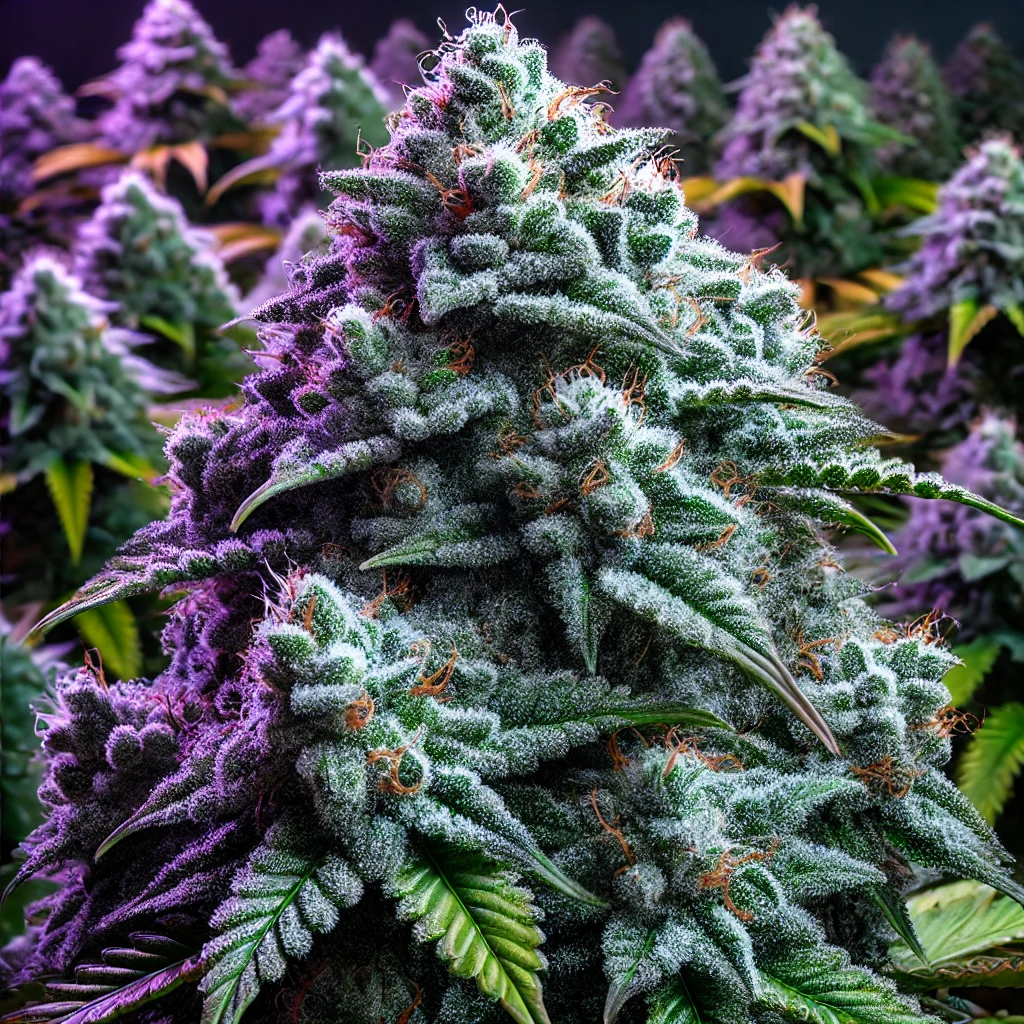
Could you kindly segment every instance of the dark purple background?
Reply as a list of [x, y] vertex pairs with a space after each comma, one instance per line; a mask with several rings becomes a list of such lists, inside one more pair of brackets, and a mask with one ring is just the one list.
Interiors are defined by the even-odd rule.
[[[517, 0], [527, 6], [515, 19], [522, 35], [534, 36], [550, 46], [581, 13], [599, 14], [614, 26], [632, 66], [647, 47], [660, 22], [678, 13], [690, 17], [728, 80], [742, 74], [748, 57], [769, 24], [769, 10], [783, 8], [785, 0], [669, 0], [633, 2], [626, 0]], [[312, 44], [322, 30], [340, 27], [352, 47], [367, 54], [394, 17], [411, 16], [433, 39], [438, 15], [455, 31], [464, 24], [465, 0], [346, 0], [195, 0], [199, 8], [240, 64], [248, 59], [262, 34], [286, 26], [306, 45]], [[131, 26], [143, 6], [143, 0], [0, 0], [0, 75], [19, 54], [36, 54], [51, 63], [70, 88], [113, 68], [115, 48], [129, 37]], [[913, 32], [931, 42], [939, 58], [945, 57], [973, 21], [990, 20], [1019, 52], [1024, 51], [1024, 0], [821, 0], [818, 6], [825, 23], [858, 69], [864, 72], [877, 57], [885, 40], [895, 32]]]

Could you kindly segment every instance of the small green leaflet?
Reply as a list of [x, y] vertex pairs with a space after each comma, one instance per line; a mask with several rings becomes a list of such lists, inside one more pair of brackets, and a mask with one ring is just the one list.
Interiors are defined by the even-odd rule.
[[394, 890], [400, 898], [399, 914], [416, 922], [416, 932], [422, 941], [438, 940], [438, 954], [455, 977], [474, 978], [482, 995], [498, 1001], [517, 1024], [550, 1024], [543, 1000], [539, 973], [547, 964], [537, 949], [545, 937], [535, 923], [528, 893], [512, 885], [506, 873], [477, 855], [444, 851], [425, 852], [402, 868]]
[[266, 501], [278, 494], [314, 483], [336, 478], [396, 459], [400, 454], [400, 447], [394, 438], [383, 436], [349, 442], [334, 450], [315, 454], [300, 452], [287, 453], [287, 460], [278, 459], [271, 477], [244, 500], [235, 513], [230, 526], [231, 532], [236, 532], [250, 515]]
[[[623, 1007], [633, 993], [633, 982], [644, 960], [650, 955], [657, 939], [657, 932], [649, 931], [635, 950], [635, 957], [631, 956], [631, 961], [623, 972], [612, 980], [609, 986], [603, 1011], [603, 1024], [614, 1024]], [[628, 928], [627, 935], [638, 931], [637, 938], [644, 933], [634, 928]]]
[[684, 983], [680, 980], [675, 980], [663, 988], [655, 997], [648, 1013], [647, 1024], [702, 1024], [701, 1019]]
[[91, 463], [83, 462], [68, 464], [59, 458], [50, 463], [45, 472], [45, 479], [69, 547], [73, 564], [78, 564], [81, 558], [88, 522], [94, 476]]
[[140, 325], [160, 334], [180, 347], [184, 352], [188, 365], [194, 364], [196, 356], [196, 340], [193, 326], [189, 323], [176, 324], [168, 321], [161, 317], [152, 314], [140, 317]]
[[362, 884], [346, 862], [333, 855], [302, 856], [267, 845], [254, 852], [247, 869], [234, 885], [234, 894], [217, 909], [210, 924], [221, 933], [205, 945], [200, 958], [206, 973], [199, 987], [205, 994], [201, 1024], [237, 1024], [265, 982], [278, 982], [285, 974], [289, 961], [306, 956], [312, 947], [314, 934], [327, 934], [337, 925], [339, 910], [356, 904], [362, 894]]
[[142, 651], [137, 623], [126, 601], [118, 601], [82, 612], [76, 618], [75, 623], [87, 646], [97, 648], [102, 658], [103, 666], [123, 681], [138, 677], [142, 670]]
[[1024, 703], [1011, 702], [990, 710], [981, 727], [971, 739], [957, 766], [957, 785], [990, 824], [994, 822], [1012, 794], [1013, 784], [1024, 766]]
[[929, 1024], [930, 1020], [912, 1008], [891, 990], [892, 982], [887, 984], [864, 969], [845, 966], [839, 953], [824, 947], [820, 957], [809, 956], [802, 962], [786, 965], [785, 980], [768, 973], [761, 972], [762, 990], [758, 1001], [787, 1020], [804, 1024]]
[[842, 140], [835, 126], [830, 123], [823, 128], [805, 120], [797, 123], [794, 127], [807, 138], [819, 145], [830, 156], [837, 157], [841, 154], [842, 146]]

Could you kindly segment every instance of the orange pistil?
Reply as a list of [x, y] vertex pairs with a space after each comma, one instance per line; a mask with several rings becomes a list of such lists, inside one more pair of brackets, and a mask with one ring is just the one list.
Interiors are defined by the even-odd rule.
[[587, 97], [604, 94], [608, 94], [612, 92], [608, 84], [602, 82], [596, 86], [588, 88], [576, 86], [569, 86], [553, 98], [547, 109], [547, 121], [553, 121], [564, 113], [574, 108]]
[[686, 442], [684, 438], [676, 445], [667, 457], [664, 462], [652, 471], [656, 474], [663, 473], [675, 467], [681, 459], [685, 453], [686, 447]]
[[617, 840], [629, 864], [615, 874], [619, 874], [636, 863], [634, 855], [622, 832], [618, 827], [619, 819], [617, 815], [613, 823], [609, 824], [601, 813], [597, 800], [598, 787], [594, 787], [591, 794], [590, 802], [600, 825], [605, 831]]
[[738, 273], [741, 280], [744, 284], [748, 283], [752, 272], [756, 271], [759, 272], [763, 269], [762, 265], [765, 258], [772, 253], [776, 251], [784, 244], [780, 242], [770, 247], [754, 250], [741, 267]]
[[903, 766], [895, 763], [889, 754], [877, 762], [866, 766], [851, 766], [850, 771], [870, 790], [883, 790], [888, 796], [899, 799], [907, 795], [915, 779], [922, 775], [922, 771], [909, 766]]
[[617, 535], [627, 539], [632, 538], [643, 538], [653, 536], [657, 530], [650, 510], [648, 510], [638, 523], [626, 529], [617, 532]]
[[741, 921], [747, 922], [753, 919], [753, 914], [738, 908], [731, 899], [729, 889], [732, 876], [736, 869], [745, 863], [768, 861], [772, 856], [780, 843], [776, 838], [768, 851], [754, 851], [741, 857], [734, 857], [729, 850], [723, 852], [715, 868], [701, 876], [698, 881], [701, 888], [722, 889], [724, 906]]
[[408, 1024], [415, 1010], [420, 1004], [422, 1000], [422, 989], [419, 984], [414, 983], [416, 992], [412, 1001], [402, 1012], [396, 1020], [396, 1024]]
[[600, 459], [595, 459], [591, 467], [580, 483], [580, 490], [583, 495], [587, 496], [600, 487], [608, 484], [612, 479], [605, 463]]
[[367, 692], [363, 691], [360, 697], [346, 706], [344, 717], [345, 726], [351, 731], [358, 731], [365, 727], [373, 717], [375, 712], [374, 702]]
[[419, 675], [418, 680], [419, 685], [412, 687], [409, 691], [410, 696], [417, 696], [436, 697], [443, 691], [451, 680], [456, 663], [460, 657], [459, 652], [453, 646], [451, 655], [447, 662], [439, 669], [429, 676]]
[[386, 469], [378, 470], [371, 479], [371, 484], [377, 499], [383, 508], [389, 508], [397, 488], [404, 484], [412, 484], [419, 492], [419, 502], [414, 506], [414, 510], [419, 510], [425, 505], [427, 498], [427, 490], [420, 480], [409, 470], [397, 467], [391, 467]]
[[398, 608], [400, 612], [406, 611], [412, 606], [414, 598], [412, 583], [409, 577], [405, 575], [400, 575], [393, 587], [389, 587], [386, 569], [383, 573], [383, 585], [381, 593], [367, 603], [361, 610], [361, 614], [369, 618], [375, 618], [386, 600], [391, 600]]
[[818, 682], [823, 681], [824, 673], [821, 667], [819, 656], [814, 653], [816, 649], [833, 644], [838, 647], [838, 641], [833, 636], [813, 641], [806, 641], [802, 629], [797, 631], [795, 638], [798, 648], [798, 658], [796, 664], [797, 670], [809, 670]]
[[642, 424], [646, 414], [646, 390], [649, 379], [645, 376], [641, 376], [639, 369], [634, 366], [626, 375], [623, 384], [623, 402], [627, 410], [632, 406], [637, 406], [640, 410], [637, 426]]
[[475, 356], [475, 350], [469, 335], [465, 339], [454, 341], [448, 348], [450, 359], [446, 368], [460, 376], [464, 376], [470, 372]]
[[410, 795], [415, 793], [422, 787], [422, 778], [411, 786], [402, 783], [399, 776], [401, 762], [406, 752], [418, 741], [420, 734], [419, 729], [414, 737], [407, 743], [393, 750], [387, 749], [375, 750], [367, 752], [367, 764], [373, 764], [382, 761], [389, 762], [388, 774], [380, 779], [379, 788], [384, 791], [402, 795]]

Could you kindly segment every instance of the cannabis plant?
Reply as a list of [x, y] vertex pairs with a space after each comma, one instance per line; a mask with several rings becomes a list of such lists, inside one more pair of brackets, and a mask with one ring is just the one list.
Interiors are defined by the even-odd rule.
[[187, 0], [150, 0], [133, 29], [132, 39], [117, 51], [122, 64], [94, 89], [114, 97], [114, 105], [99, 118], [100, 135], [109, 147], [130, 154], [158, 145], [174, 145], [196, 141], [207, 142], [218, 134], [241, 127], [231, 110], [225, 89], [235, 77], [226, 47], [214, 37], [212, 30]]
[[[358, 148], [360, 138], [371, 146], [381, 144], [386, 138], [384, 127], [386, 97], [360, 56], [352, 53], [337, 33], [325, 33], [310, 53], [303, 69], [291, 82], [288, 97], [269, 119], [281, 128], [268, 154], [251, 162], [250, 169], [273, 167], [282, 171], [275, 190], [263, 199], [263, 216], [266, 223], [286, 226], [306, 203], [326, 201], [316, 181], [316, 171], [355, 166], [360, 160]], [[243, 176], [246, 172], [244, 164], [237, 172]]]
[[943, 75], [955, 98], [960, 133], [966, 141], [975, 141], [994, 131], [1004, 131], [1019, 136], [1024, 127], [1024, 66], [990, 24], [982, 23], [974, 26], [957, 47], [944, 66]]
[[1011, 375], [1019, 359], [1024, 323], [1024, 170], [1020, 149], [1009, 137], [993, 137], [980, 144], [946, 184], [940, 187], [936, 212], [914, 223], [906, 232], [921, 239], [920, 246], [905, 266], [906, 282], [889, 296], [888, 305], [909, 319], [930, 320], [947, 331], [949, 363], [956, 364], [968, 344], [984, 330], [981, 343], [991, 371], [1002, 359]]
[[84, 137], [86, 126], [76, 117], [74, 100], [65, 94], [59, 81], [50, 69], [35, 57], [23, 57], [15, 61], [0, 84], [0, 238], [0, 287], [4, 286], [17, 267], [21, 253], [35, 244], [62, 241], [64, 223], [52, 208], [30, 209], [23, 205], [33, 190], [33, 164], [38, 157], [57, 146], [71, 143]]
[[682, 161], [683, 171], [687, 176], [705, 173], [709, 165], [708, 154], [711, 137], [722, 129], [729, 117], [729, 107], [714, 64], [703, 42], [696, 36], [687, 20], [678, 17], [665, 23], [658, 32], [652, 48], [644, 55], [640, 67], [628, 81], [616, 106], [616, 124], [636, 127], [654, 125], [670, 129], [669, 141]]
[[80, 230], [74, 251], [74, 270], [92, 294], [116, 304], [109, 314], [114, 323], [135, 330], [143, 330], [159, 341], [154, 347], [161, 362], [193, 377], [202, 395], [223, 395], [231, 391], [247, 365], [235, 341], [218, 333], [218, 329], [238, 315], [239, 298], [213, 248], [213, 238], [189, 224], [178, 201], [158, 193], [146, 176], [134, 171], [124, 171], [118, 179], [104, 188], [101, 203]]
[[877, 156], [880, 166], [891, 174], [930, 179], [943, 179], [949, 175], [958, 161], [958, 141], [951, 94], [941, 77], [941, 73], [927, 45], [912, 36], [893, 38], [871, 75], [870, 112], [877, 122], [901, 132], [907, 139], [887, 142], [879, 148]]
[[818, 384], [815, 337], [786, 277], [699, 235], [656, 130], [613, 130], [602, 108], [548, 74], [544, 50], [500, 17], [473, 12], [469, 28], [442, 44], [432, 82], [415, 90], [364, 168], [329, 173], [331, 248], [294, 267], [290, 291], [260, 307], [266, 368], [246, 381], [242, 407], [187, 416], [169, 437], [171, 516], [143, 530], [43, 628], [126, 595], [172, 587], [184, 593], [163, 635], [171, 665], [153, 681], [109, 684], [87, 669], [62, 679], [45, 728], [47, 821], [28, 841], [20, 878], [53, 877], [61, 888], [32, 911], [39, 925], [16, 979], [45, 978], [51, 1000], [25, 1012], [101, 1021], [129, 1012], [171, 1022], [250, 1020], [560, 1021], [761, 1022], [787, 1017], [910, 1024], [928, 1019], [873, 968], [884, 961], [888, 922], [909, 936], [900, 894], [913, 861], [1023, 897], [990, 830], [938, 769], [948, 755], [943, 675], [954, 659], [927, 630], [891, 631], [866, 606], [820, 529], [835, 522], [888, 542], [841, 497], [847, 490], [946, 497], [1011, 518], [980, 497], [878, 454], [869, 442], [881, 429]]
[[[107, 324], [111, 306], [84, 292], [80, 281], [49, 255], [38, 255], [26, 263], [0, 301], [0, 334], [5, 366], [2, 395], [8, 435], [3, 448], [4, 483], [8, 492], [3, 552], [6, 580], [5, 600], [15, 606], [33, 601], [55, 604], [105, 561], [124, 540], [162, 506], [140, 478], [153, 479], [161, 462], [159, 438], [148, 418], [148, 393], [172, 391], [182, 383], [139, 357], [133, 350], [139, 339]], [[119, 674], [139, 671], [136, 632], [121, 610], [84, 617], [76, 623], [92, 645], [100, 646]], [[128, 638], [119, 651], [106, 642], [114, 631]]]
[[419, 86], [423, 80], [419, 62], [420, 55], [428, 52], [430, 47], [429, 40], [408, 18], [394, 20], [385, 36], [377, 41], [369, 68], [387, 97], [389, 110], [400, 108], [404, 102], [406, 86]]
[[604, 82], [612, 92], [621, 89], [628, 77], [622, 52], [612, 28], [600, 18], [588, 15], [580, 18], [559, 43], [551, 57], [552, 72], [568, 84], [586, 87], [594, 87]]
[[261, 122], [286, 99], [291, 81], [302, 68], [305, 62], [305, 54], [301, 46], [285, 28], [271, 33], [264, 37], [258, 45], [256, 54], [243, 69], [243, 75], [247, 88], [234, 99], [234, 109], [248, 121]]
[[755, 53], [748, 75], [741, 80], [735, 115], [721, 134], [722, 153], [714, 168], [715, 177], [726, 184], [732, 210], [722, 223], [712, 226], [713, 234], [738, 251], [760, 248], [766, 229], [784, 247], [771, 258], [788, 265], [798, 277], [839, 276], [874, 265], [882, 256], [880, 241], [872, 228], [870, 178], [875, 172], [875, 148], [899, 135], [871, 120], [865, 89], [818, 20], [815, 9], [792, 6], [778, 19]]

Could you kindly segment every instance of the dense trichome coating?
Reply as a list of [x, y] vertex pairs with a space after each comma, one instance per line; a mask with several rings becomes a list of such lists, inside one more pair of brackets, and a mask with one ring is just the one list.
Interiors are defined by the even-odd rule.
[[[836, 521], [885, 540], [835, 492], [855, 489], [981, 500], [879, 455], [869, 443], [879, 430], [813, 372], [818, 340], [786, 277], [699, 235], [657, 131], [610, 129], [601, 109], [547, 73], [544, 50], [499, 18], [477, 14], [462, 36], [444, 39], [432, 83], [415, 90], [364, 168], [329, 173], [331, 248], [293, 267], [290, 291], [258, 309], [266, 351], [239, 408], [187, 416], [169, 438], [172, 515], [141, 532], [57, 617], [150, 588], [186, 589], [164, 634], [171, 666], [153, 682], [104, 686], [86, 671], [64, 680], [46, 730], [48, 822], [30, 839], [23, 874], [58, 878], [22, 976], [80, 973], [117, 1005], [139, 997], [139, 963], [156, 972], [143, 987], [165, 1021], [197, 1020], [199, 978], [207, 1022], [246, 1020], [365, 1021], [548, 1021], [653, 1021], [772, 1022], [794, 1007], [870, 1008], [875, 1020], [906, 1024], [925, 1018], [873, 971], [912, 861], [988, 882], [1019, 897], [991, 832], [939, 771], [948, 754], [941, 678], [953, 660], [927, 631], [888, 628], [865, 605], [820, 529]], [[88, 996], [51, 981], [54, 1001]], [[439, 959], [422, 955], [417, 942], [439, 939]]]

